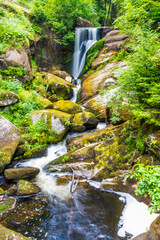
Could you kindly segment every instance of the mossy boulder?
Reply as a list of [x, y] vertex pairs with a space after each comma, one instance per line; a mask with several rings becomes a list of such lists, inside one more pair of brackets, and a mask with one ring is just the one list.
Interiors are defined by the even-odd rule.
[[17, 103], [19, 100], [19, 99], [18, 95], [13, 92], [7, 91], [0, 91], [0, 107], [7, 106]]
[[66, 72], [67, 71], [56, 70], [52, 73], [55, 75], [69, 82], [73, 81], [72, 80], [72, 79], [71, 75]]
[[77, 137], [68, 138], [67, 141], [67, 145], [68, 149], [79, 148], [81, 148], [88, 145], [92, 143], [95, 143], [103, 141], [106, 139], [109, 139], [114, 137], [115, 136], [119, 136], [119, 135], [122, 130], [124, 126], [124, 124], [120, 124], [122, 125], [112, 126], [107, 126], [106, 128], [94, 131], [95, 132], [85, 133]]
[[11, 186], [7, 191], [7, 195], [10, 196], [16, 196], [17, 194], [17, 186], [15, 185]]
[[16, 127], [10, 122], [6, 119], [4, 117], [0, 116], [0, 173], [2, 173], [5, 167], [9, 164], [10, 164], [12, 157], [19, 143], [20, 135], [20, 130]]
[[20, 99], [24, 102], [26, 102], [28, 100], [39, 103], [43, 108], [48, 108], [53, 109], [52, 102], [48, 100], [48, 99], [44, 97], [39, 94], [35, 94], [35, 92], [31, 91], [25, 91], [27, 90], [20, 92], [19, 95]]
[[109, 103], [111, 99], [116, 93], [118, 89], [118, 87], [116, 88], [108, 89], [107, 91], [103, 91], [100, 93], [91, 98], [85, 102], [84, 102], [83, 106], [90, 111], [95, 114], [95, 115], [98, 119], [105, 120], [107, 119], [107, 114], [106, 110]]
[[83, 113], [79, 113], [75, 114], [75, 115], [72, 121], [71, 127], [72, 131], [79, 132], [84, 131], [88, 129], [92, 129], [96, 128], [97, 125], [99, 121], [98, 120], [93, 113], [87, 112], [81, 112]]
[[0, 195], [3, 195], [4, 194], [4, 190], [0, 187]]
[[68, 113], [72, 114], [76, 114], [77, 113], [82, 112], [82, 109], [78, 104], [68, 100], [61, 100], [59, 101], [58, 101], [54, 103], [53, 102], [53, 107], [56, 111], [57, 110]]
[[7, 169], [4, 171], [4, 175], [6, 179], [20, 180], [21, 179], [29, 179], [34, 178], [38, 175], [40, 171], [39, 168], [34, 167], [31, 167], [27, 168], [17, 168]]
[[[47, 152], [48, 145], [43, 145], [38, 147], [37, 147], [33, 149], [29, 150], [25, 152], [24, 153], [23, 158], [27, 159], [31, 158], [35, 158], [39, 157], [44, 156], [48, 153]], [[22, 151], [22, 147], [21, 145], [21, 149]]]
[[4, 226], [0, 225], [0, 239], [3, 240], [8, 240], [6, 239], [11, 240], [29, 240], [29, 238], [25, 237], [21, 234], [6, 228]]
[[30, 116], [32, 123], [32, 124], [36, 124], [38, 122], [44, 122], [46, 125], [49, 132], [49, 134], [51, 137], [51, 142], [53, 143], [57, 143], [62, 140], [64, 136], [68, 130], [68, 122], [70, 122], [72, 115], [70, 114], [55, 110], [39, 110], [31, 113]]
[[118, 52], [116, 51], [108, 51], [108, 48], [103, 48], [99, 53], [97, 57], [92, 63], [92, 68], [95, 69], [100, 66], [100, 65], [105, 63], [109, 61], [113, 56], [117, 55]]
[[18, 192], [17, 190], [17, 195], [19, 196], [34, 195], [39, 193], [40, 191], [40, 189], [34, 184], [30, 182], [23, 180], [19, 180], [19, 182], [17, 184]]
[[63, 99], [69, 99], [71, 98], [73, 94], [73, 90], [71, 89], [75, 86], [73, 84], [53, 74], [46, 73], [48, 74], [45, 74], [44, 80], [44, 84], [49, 87], [48, 88], [47, 91], [52, 93], [53, 95], [53, 91], [58, 97], [61, 97]]
[[13, 208], [16, 202], [16, 199], [12, 198], [2, 198], [4, 199], [0, 201], [0, 214], [9, 210]]
[[96, 165], [96, 173], [94, 177], [94, 179], [104, 179], [110, 177], [110, 174], [113, 172], [119, 170], [117, 169], [126, 170], [128, 169], [128, 165], [127, 163], [131, 156], [127, 150], [126, 151], [125, 143], [125, 139], [122, 137], [115, 137], [117, 138], [108, 139], [104, 141], [100, 144], [94, 148], [95, 159]]

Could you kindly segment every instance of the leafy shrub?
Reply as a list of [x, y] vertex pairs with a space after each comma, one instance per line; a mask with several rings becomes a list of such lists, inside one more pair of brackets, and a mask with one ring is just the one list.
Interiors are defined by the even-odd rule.
[[152, 201], [149, 208], [151, 211], [152, 212], [160, 211], [160, 166], [153, 166], [147, 165], [149, 166], [145, 166], [142, 164], [137, 164], [135, 167], [135, 171], [131, 173], [131, 177], [133, 177], [138, 180], [137, 185], [138, 183], [138, 189], [135, 191], [137, 195], [141, 195], [146, 194], [152, 199]]

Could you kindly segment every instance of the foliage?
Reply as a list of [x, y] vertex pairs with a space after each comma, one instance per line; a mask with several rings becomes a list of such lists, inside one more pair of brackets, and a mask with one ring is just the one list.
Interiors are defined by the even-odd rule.
[[26, 73], [26, 69], [23, 67], [14, 67], [10, 66], [9, 65], [8, 70], [4, 70], [0, 69], [0, 73], [2, 73], [9, 76], [13, 76], [17, 77], [20, 76], [24, 76]]
[[11, 49], [15, 47], [20, 50], [24, 44], [29, 45], [29, 39], [34, 39], [34, 31], [30, 22], [20, 10], [16, 9], [16, 7], [7, 5], [7, 9], [0, 7], [0, 16], [1, 14], [0, 21], [1, 30], [0, 33], [0, 53], [4, 53], [8, 48]]
[[94, 60], [97, 56], [99, 52], [103, 47], [104, 43], [104, 39], [105, 38], [101, 39], [94, 44], [89, 50], [86, 58], [86, 63], [84, 68], [81, 74], [82, 75], [88, 71], [91, 67], [91, 65]]
[[152, 199], [150, 206], [151, 213], [152, 212], [160, 211], [160, 166], [153, 166], [147, 165], [149, 166], [145, 166], [142, 164], [137, 164], [135, 167], [135, 171], [131, 173], [131, 177], [133, 177], [138, 180], [138, 189], [135, 191], [137, 195], [141, 195], [146, 194]]
[[51, 26], [52, 30], [54, 31], [55, 39], [58, 43], [63, 43], [64, 45], [68, 45], [69, 43], [74, 41], [74, 29], [76, 21], [78, 17], [81, 17], [93, 22], [95, 25], [97, 22], [97, 17], [92, 0], [78, 0], [80, 1], [72, 0], [64, 0], [63, 2], [59, 0], [52, 0], [38, 1], [39, 0], [35, 1], [35, 6], [34, 10], [32, 14], [32, 19], [33, 17], [34, 21], [40, 24], [46, 24], [46, 23]]

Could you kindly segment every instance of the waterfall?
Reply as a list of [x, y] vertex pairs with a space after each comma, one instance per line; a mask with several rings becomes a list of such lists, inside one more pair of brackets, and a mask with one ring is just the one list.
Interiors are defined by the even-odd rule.
[[72, 64], [72, 76], [76, 79], [78, 78], [80, 74], [83, 69], [85, 62], [86, 56], [88, 51], [94, 43], [96, 43], [98, 39], [98, 29], [96, 28], [76, 28], [75, 33], [75, 45], [73, 57]]

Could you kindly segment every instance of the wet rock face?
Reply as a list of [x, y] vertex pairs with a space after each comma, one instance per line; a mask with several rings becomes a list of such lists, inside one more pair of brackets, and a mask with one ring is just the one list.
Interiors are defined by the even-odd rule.
[[78, 104], [68, 100], [62, 100], [58, 101], [53, 104], [53, 108], [56, 110], [57, 110], [68, 113], [72, 114], [76, 114], [77, 113], [82, 112], [82, 108]]
[[13, 208], [16, 202], [16, 199], [12, 198], [6, 198], [4, 196], [2, 200], [1, 198], [0, 205], [0, 214], [1, 214]]
[[18, 102], [19, 100], [19, 99], [18, 95], [12, 92], [6, 91], [0, 91], [0, 107], [7, 106], [11, 105]]
[[8, 66], [21, 67], [25, 67], [26, 71], [29, 72], [30, 70], [30, 65], [28, 57], [28, 54], [26, 50], [24, 49], [22, 49], [20, 53], [19, 51], [15, 49], [13, 50], [7, 50], [5, 54], [0, 55], [1, 66], [3, 63], [3, 68], [8, 69]]
[[1, 225], [0, 226], [0, 239], [3, 240], [8, 240], [6, 239], [11, 240], [29, 240], [29, 238], [25, 237], [21, 234], [17, 233], [14, 231], [10, 230], [6, 228]]
[[20, 130], [16, 127], [10, 122], [6, 119], [4, 117], [0, 116], [0, 173], [3, 172], [4, 168], [10, 163], [13, 155], [19, 143], [20, 135]]
[[4, 175], [6, 179], [11, 179], [15, 180], [24, 179], [29, 179], [34, 178], [39, 174], [40, 170], [37, 168], [32, 167], [28, 168], [17, 168], [7, 169], [4, 171]]
[[34, 195], [40, 192], [40, 190], [37, 186], [30, 182], [22, 180], [20, 180], [17, 185], [17, 190], [18, 188], [17, 195], [19, 196]]

